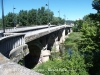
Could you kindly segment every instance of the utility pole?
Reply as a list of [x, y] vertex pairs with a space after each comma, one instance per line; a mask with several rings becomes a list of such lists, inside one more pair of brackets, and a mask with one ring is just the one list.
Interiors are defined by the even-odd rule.
[[14, 9], [16, 9], [13, 5], [13, 10], [14, 22], [14, 27], [16, 27], [15, 24], [16, 26], [15, 21]]
[[65, 23], [66, 25], [66, 15], [64, 15]]
[[[59, 20], [60, 22], [60, 8], [58, 12], [59, 14]], [[58, 25], [60, 25], [60, 23], [58, 21]]]
[[3, 33], [5, 33], [5, 29], [4, 20], [4, 11], [3, 0], [1, 0], [2, 10], [2, 21], [3, 29]]
[[45, 5], [48, 6], [48, 24], [50, 24], [50, 22], [49, 15], [50, 17], [49, 12], [50, 14], [49, 9], [49, 2], [48, 0], [48, 4]]
[[60, 17], [60, 8], [58, 12], [59, 14], [59, 19]]

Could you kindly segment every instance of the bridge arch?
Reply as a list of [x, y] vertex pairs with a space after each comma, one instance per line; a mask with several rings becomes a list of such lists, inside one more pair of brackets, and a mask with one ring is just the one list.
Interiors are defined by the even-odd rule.
[[55, 39], [56, 37], [54, 33], [52, 33], [48, 39], [47, 43], [48, 45], [47, 46], [47, 50], [50, 50], [51, 51], [54, 44], [55, 43]]
[[62, 30], [59, 30], [58, 33], [58, 41], [60, 42], [62, 35]]
[[25, 67], [30, 68], [30, 69], [36, 66], [38, 63], [41, 53], [42, 46], [40, 42], [37, 40], [33, 40], [35, 41], [32, 41], [28, 43], [27, 42], [29, 50], [29, 54], [26, 56], [25, 56], [24, 60], [25, 58]]

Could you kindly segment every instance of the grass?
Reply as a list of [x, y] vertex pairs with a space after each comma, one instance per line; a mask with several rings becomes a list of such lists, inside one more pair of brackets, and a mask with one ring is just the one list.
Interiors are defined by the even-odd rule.
[[72, 45], [77, 44], [77, 43], [81, 38], [82, 33], [80, 32], [74, 32], [68, 35], [70, 36], [65, 40], [65, 44], [68, 45]]

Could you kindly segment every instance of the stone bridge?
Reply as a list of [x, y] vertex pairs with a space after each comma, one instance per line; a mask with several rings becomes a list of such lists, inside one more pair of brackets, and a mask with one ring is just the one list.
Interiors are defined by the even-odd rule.
[[68, 25], [62, 25], [58, 26], [52, 25], [49, 26], [47, 25], [43, 26], [39, 26], [29, 27], [7, 29], [4, 31], [6, 31], [3, 35], [1, 31], [0, 38], [0, 51], [2, 55], [14, 62], [19, 62], [23, 57], [23, 62], [24, 66], [31, 69], [31, 68], [35, 67], [36, 64], [42, 62], [46, 62], [48, 60], [51, 53], [52, 52], [59, 52], [59, 45], [62, 43], [64, 43], [66, 37], [71, 31], [72, 33], [72, 26]]

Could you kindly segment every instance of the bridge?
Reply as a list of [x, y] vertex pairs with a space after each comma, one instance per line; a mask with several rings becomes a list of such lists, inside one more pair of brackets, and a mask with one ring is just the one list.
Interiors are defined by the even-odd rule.
[[43, 25], [39, 26], [28, 27], [14, 28], [9, 28], [5, 30], [5, 33], [2, 33], [2, 30], [0, 30], [0, 52], [2, 55], [3, 56], [12, 61], [18, 63], [23, 57], [23, 60], [24, 66], [31, 69], [32, 68], [37, 64], [41, 62], [45, 62], [49, 60], [49, 57], [52, 52], [59, 52], [59, 46], [62, 42], [63, 44], [67, 35], [68, 36], [69, 33], [72, 32], [72, 26], [68, 25], [63, 25], [57, 26], [53, 25], [47, 26], [49, 25]]

